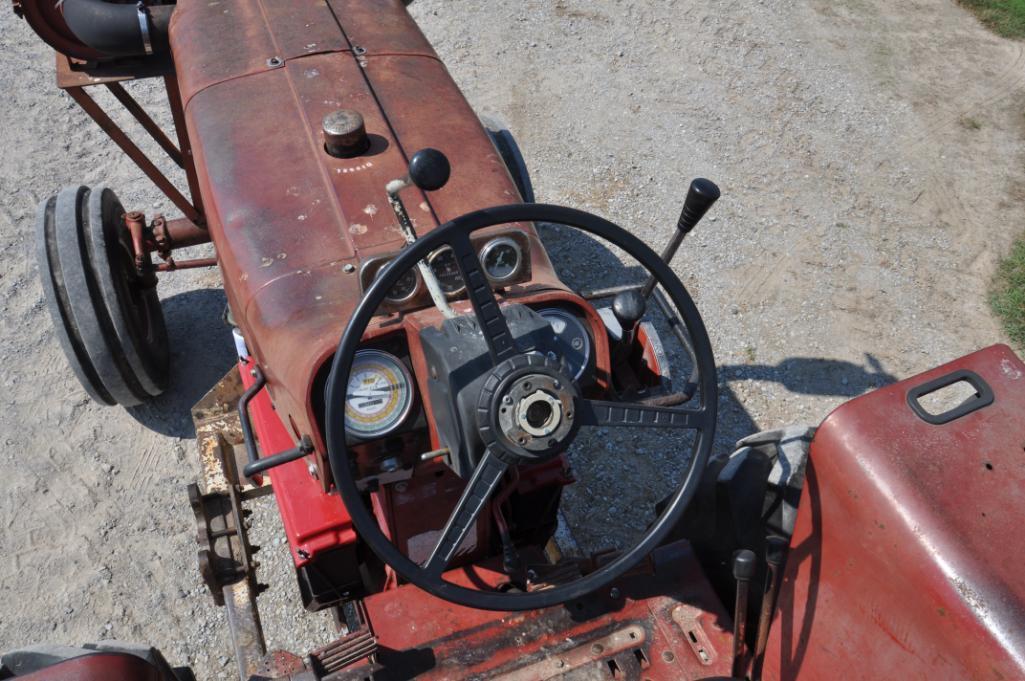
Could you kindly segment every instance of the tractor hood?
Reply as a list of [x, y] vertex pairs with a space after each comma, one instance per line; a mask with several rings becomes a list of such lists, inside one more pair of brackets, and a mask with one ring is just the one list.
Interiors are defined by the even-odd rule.
[[[402, 196], [421, 234], [456, 216], [476, 209], [519, 201], [516, 188], [479, 120], [399, 0], [198, 1], [180, 0], [171, 22], [170, 41], [198, 175], [202, 203], [235, 319], [268, 380], [268, 388], [283, 422], [292, 424], [293, 434], [313, 433], [322, 452], [310, 404], [314, 374], [332, 352], [361, 294], [358, 274], [361, 257], [396, 250], [404, 243], [384, 189], [388, 181], [405, 175], [409, 156], [423, 147], [435, 147], [450, 157], [454, 169], [448, 185], [428, 197], [411, 187]], [[362, 114], [372, 146], [356, 158], [337, 158], [325, 153], [322, 118], [339, 109], [353, 109]]]

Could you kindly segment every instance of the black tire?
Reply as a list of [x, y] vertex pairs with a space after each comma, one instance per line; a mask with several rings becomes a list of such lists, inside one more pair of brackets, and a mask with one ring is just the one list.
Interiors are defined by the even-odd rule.
[[535, 198], [531, 180], [523, 155], [514, 137], [504, 124], [496, 119], [482, 116], [481, 120], [493, 144], [500, 155], [518, 189], [523, 203], [535, 203]]
[[122, 223], [123, 209], [113, 192], [103, 187], [94, 190], [80, 186], [66, 188], [40, 205], [37, 229], [37, 249], [41, 279], [56, 333], [70, 365], [88, 394], [96, 401], [109, 405], [135, 406], [161, 393], [166, 386], [169, 373], [169, 345], [162, 313], [154, 285], [139, 278], [135, 273], [130, 249], [124, 241]]
[[148, 396], [157, 396], [166, 389], [169, 375], [169, 344], [164, 318], [154, 282], [144, 282], [135, 271], [129, 235], [121, 225], [124, 210], [113, 191], [106, 187], [98, 187], [90, 191], [86, 208], [86, 224], [87, 246], [96, 277], [100, 295], [117, 339], [117, 345], [123, 352], [134, 375]]

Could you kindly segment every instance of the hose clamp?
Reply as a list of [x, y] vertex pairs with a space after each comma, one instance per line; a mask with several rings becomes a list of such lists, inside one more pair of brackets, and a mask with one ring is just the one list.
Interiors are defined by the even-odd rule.
[[146, 7], [142, 1], [137, 3], [137, 11], [140, 28], [141, 36], [145, 53], [147, 55], [153, 54], [152, 41], [151, 43], [149, 24], [149, 15]]

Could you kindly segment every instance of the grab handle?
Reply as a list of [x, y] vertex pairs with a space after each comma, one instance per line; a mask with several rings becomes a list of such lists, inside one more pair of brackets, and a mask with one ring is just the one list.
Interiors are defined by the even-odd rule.
[[[928, 423], [935, 425], [945, 424], [989, 405], [994, 402], [994, 393], [988, 384], [975, 372], [968, 370], [959, 370], [928, 382], [912, 389], [908, 392], [907, 399], [909, 405], [916, 415]], [[923, 397], [960, 381], [965, 381], [975, 389], [976, 395], [950, 410], [937, 414], [928, 413], [919, 401]]]

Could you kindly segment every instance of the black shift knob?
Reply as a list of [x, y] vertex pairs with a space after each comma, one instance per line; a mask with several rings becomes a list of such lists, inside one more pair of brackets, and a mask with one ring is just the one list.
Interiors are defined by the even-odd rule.
[[644, 316], [646, 309], [646, 301], [638, 290], [629, 290], [619, 293], [614, 297], [612, 305], [613, 313], [625, 333], [631, 333], [639, 321]]
[[425, 148], [415, 153], [409, 162], [409, 176], [414, 185], [425, 191], [433, 191], [441, 188], [446, 184], [450, 176], [450, 164], [446, 156], [441, 152], [432, 148]]
[[753, 551], [745, 549], [739, 551], [734, 555], [732, 568], [734, 578], [739, 581], [749, 580], [754, 576], [756, 569], [756, 557]]
[[719, 187], [710, 180], [703, 178], [697, 178], [691, 183], [677, 227], [685, 234], [693, 229], [709, 209], [720, 197], [721, 193]]

